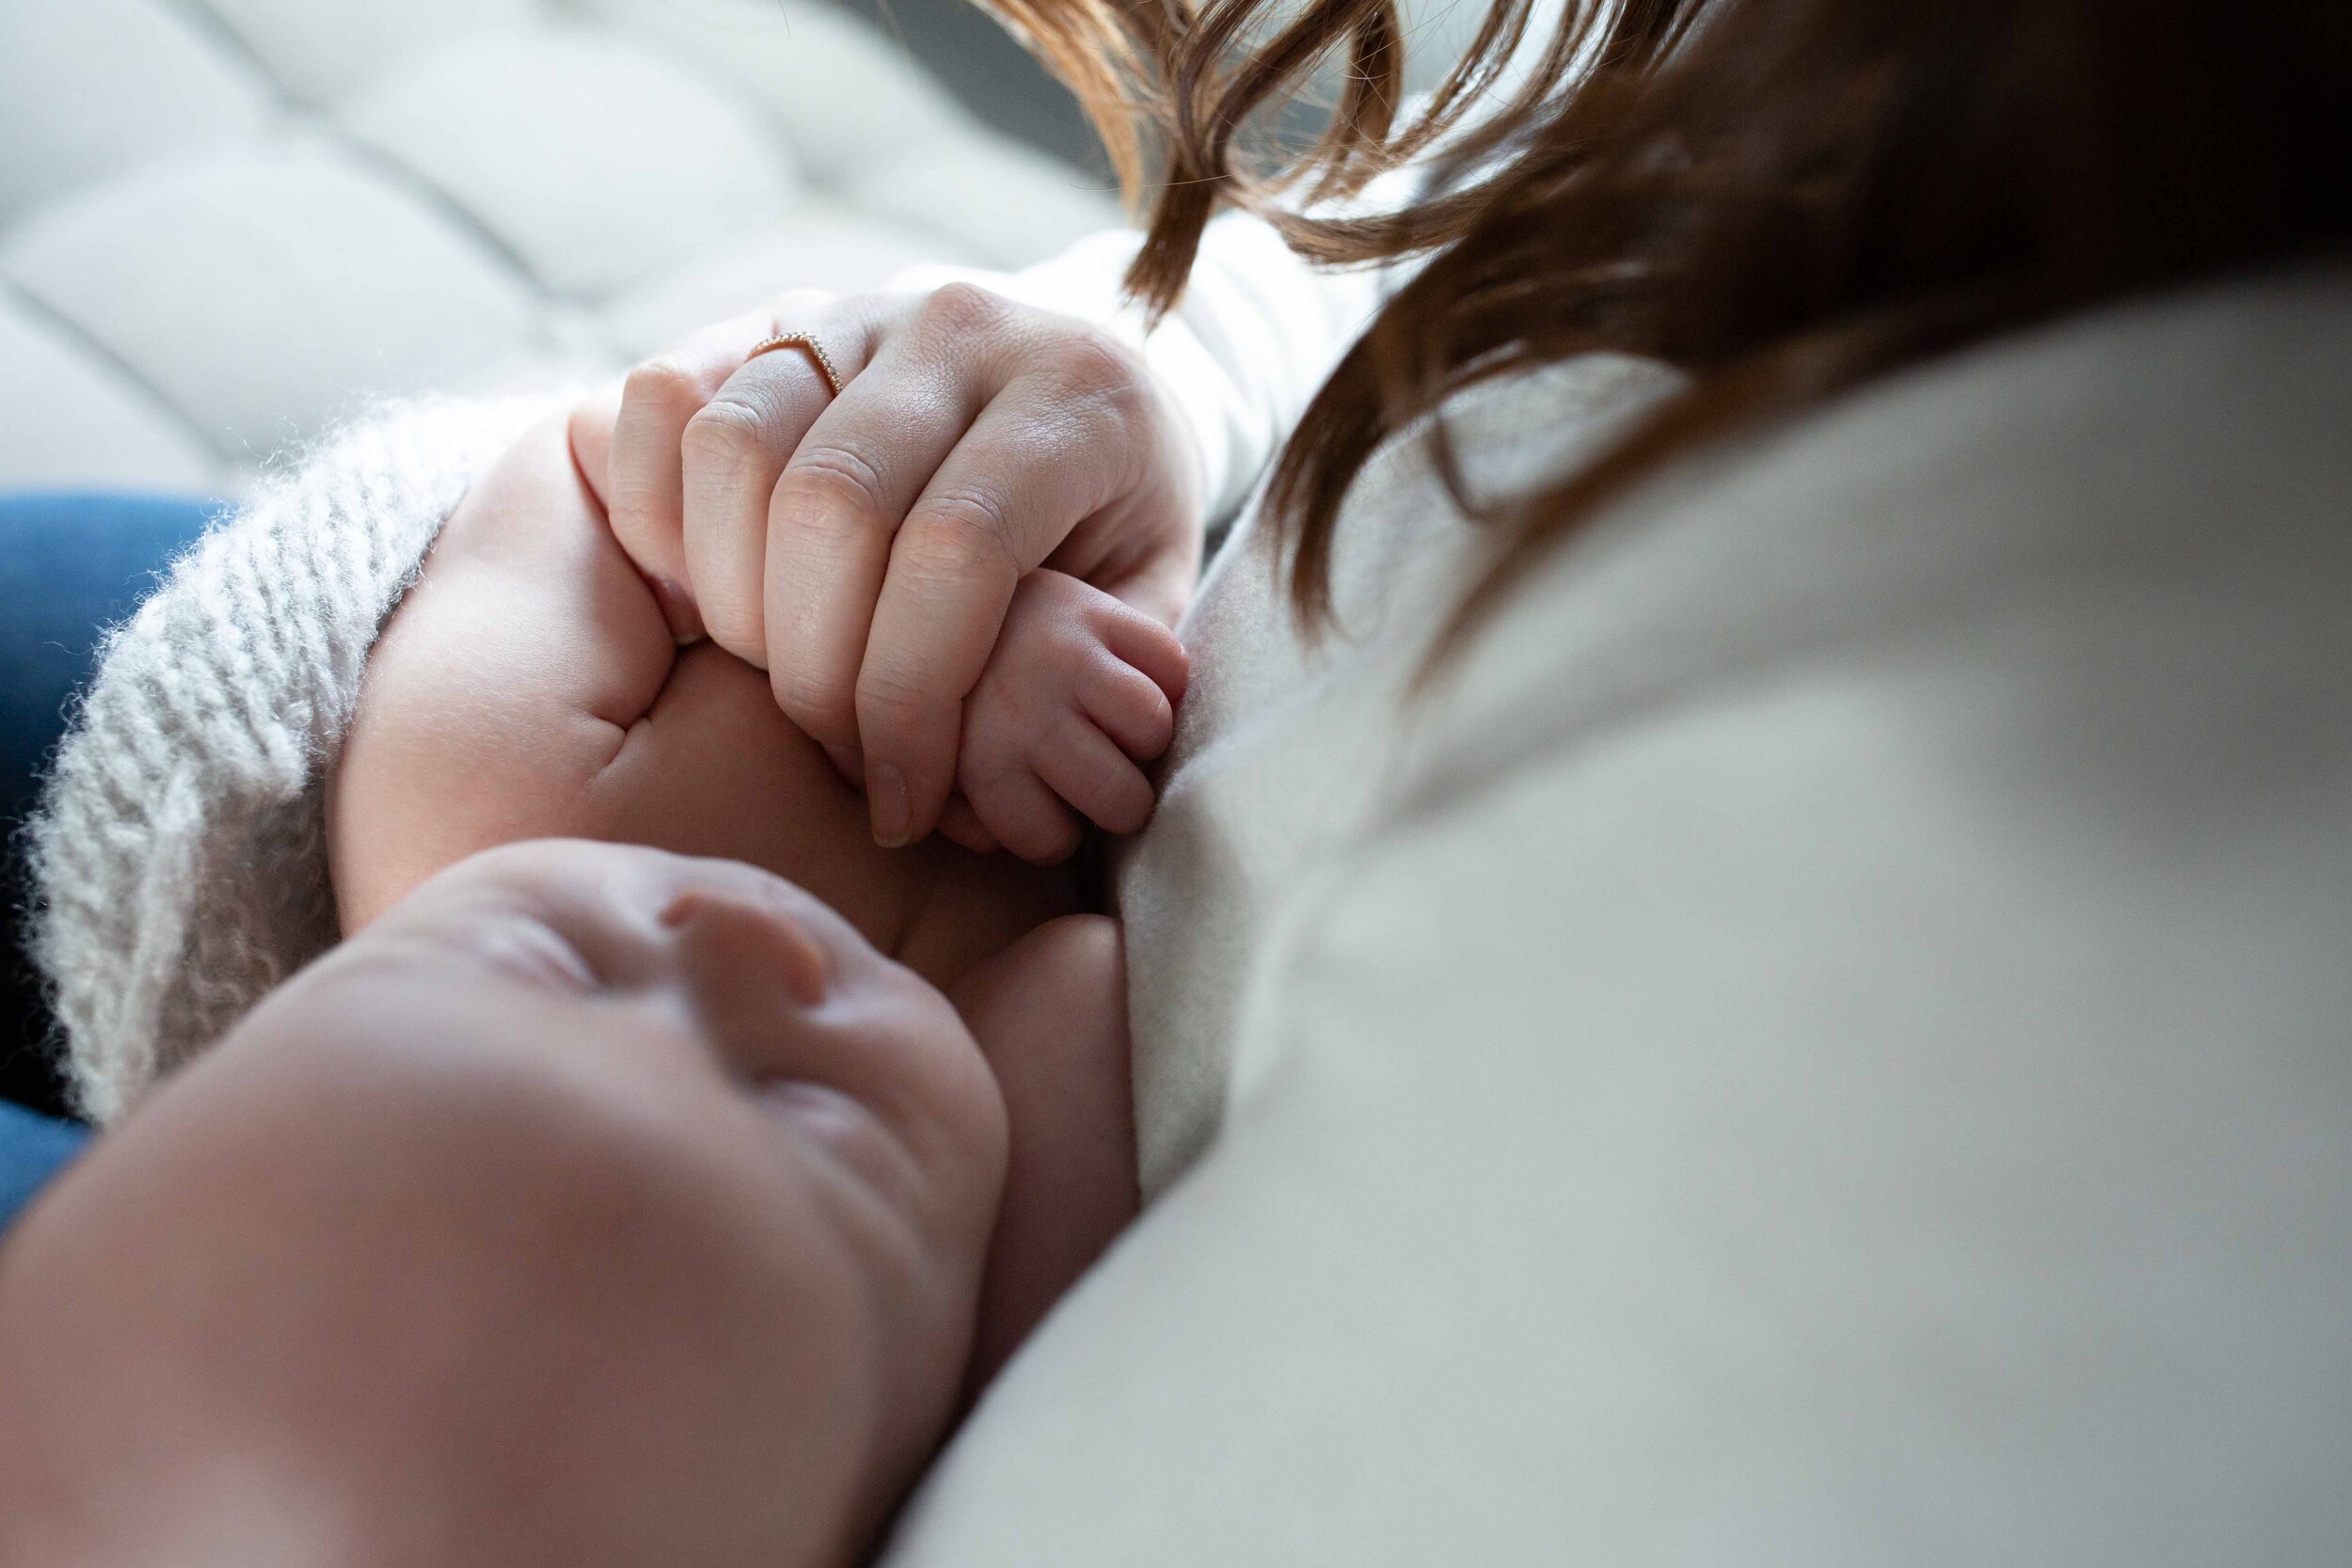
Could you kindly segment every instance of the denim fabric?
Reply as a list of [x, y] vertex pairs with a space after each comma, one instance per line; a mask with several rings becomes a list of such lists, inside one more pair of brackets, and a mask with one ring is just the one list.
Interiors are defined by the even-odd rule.
[[4, 1234], [28, 1202], [82, 1148], [89, 1136], [86, 1129], [40, 1116], [13, 1104], [0, 1101], [0, 1234]]
[[[23, 872], [14, 834], [34, 800], [38, 773], [60, 736], [69, 697], [87, 678], [103, 628], [126, 616], [154, 585], [159, 570], [205, 529], [217, 505], [187, 499], [128, 495], [0, 491], [0, 816], [9, 835], [4, 921], [6, 944], [0, 955], [0, 1098], [53, 1112], [60, 1107], [58, 1087], [43, 1045], [48, 1024], [21, 949], [16, 915], [23, 899]], [[59, 1130], [12, 1117], [0, 1121], [0, 1213], [20, 1174], [54, 1164]]]

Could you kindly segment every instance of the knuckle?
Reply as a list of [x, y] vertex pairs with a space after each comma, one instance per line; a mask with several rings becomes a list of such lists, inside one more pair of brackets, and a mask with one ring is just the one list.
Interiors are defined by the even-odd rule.
[[707, 403], [689, 419], [682, 438], [682, 453], [689, 462], [706, 462], [715, 466], [737, 467], [755, 456], [765, 443], [766, 420], [760, 410], [741, 402], [723, 396]]
[[1090, 588], [1081, 602], [1084, 613], [1090, 626], [1106, 636], [1115, 633], [1131, 632], [1138, 636], [1173, 637], [1165, 626], [1144, 611], [1106, 592]]
[[857, 685], [854, 701], [861, 733], [869, 732], [869, 741], [882, 736], [902, 733], [943, 705], [942, 699], [909, 673], [885, 667], [862, 673]]
[[1039, 580], [1041, 597], [1059, 615], [1075, 615], [1092, 603], [1108, 596], [1104, 591], [1069, 573], [1055, 570], [1034, 574]]
[[640, 363], [628, 372], [624, 383], [624, 401], [666, 409], [687, 408], [701, 402], [701, 383], [691, 368], [681, 358], [662, 356]]
[[765, 665], [764, 619], [760, 607], [734, 594], [706, 593], [698, 608], [706, 633], [720, 648], [756, 667]]
[[921, 309], [922, 324], [929, 329], [961, 337], [993, 329], [1007, 319], [1014, 308], [1011, 302], [977, 285], [959, 281], [941, 286], [926, 298]]
[[1081, 451], [1113, 455], [1120, 485], [1132, 485], [1138, 467], [1152, 449], [1153, 405], [1141, 369], [1122, 346], [1100, 332], [1087, 328], [1071, 334], [1058, 345], [1049, 367], [1053, 406], [1058, 410], [1067, 441]]
[[1122, 345], [1098, 330], [1083, 327], [1064, 334], [1056, 344], [1052, 369], [1070, 393], [1083, 400], [1124, 405], [1136, 400], [1141, 390], [1141, 374], [1136, 362]]
[[1129, 640], [1140, 640], [1141, 632], [1137, 622], [1146, 618], [1106, 594], [1081, 602], [1072, 618], [1090, 642], [1106, 650]]
[[1090, 657], [1081, 675], [1082, 705], [1098, 713], [1116, 725], [1123, 736], [1131, 737], [1157, 749], [1164, 748], [1173, 729], [1173, 711], [1166, 696], [1150, 677], [1104, 653]]
[[963, 580], [994, 576], [1010, 582], [1019, 579], [1021, 569], [1001, 508], [987, 495], [975, 491], [927, 497], [908, 523], [900, 544], [905, 566], [925, 578]]
[[665, 514], [665, 489], [632, 473], [615, 473], [612, 479], [607, 502], [610, 524], [617, 539], [642, 566], [652, 561], [676, 563], [681, 550], [679, 516], [673, 511]]
[[822, 523], [850, 527], [880, 517], [885, 486], [880, 470], [861, 454], [846, 447], [827, 445], [798, 451], [783, 476], [780, 485], [797, 499], [810, 503], [809, 515]]
[[1104, 648], [1102, 641], [1082, 621], [1073, 615], [1053, 620], [1046, 634], [1038, 640], [1048, 652], [1053, 667], [1067, 679], [1075, 682], [1084, 680], [1093, 673], [1098, 661], [1123, 671], [1125, 666]]
[[787, 661], [777, 661], [771, 669], [771, 689], [778, 706], [804, 731], [821, 742], [849, 745], [857, 739], [856, 713], [852, 705], [839, 689]]

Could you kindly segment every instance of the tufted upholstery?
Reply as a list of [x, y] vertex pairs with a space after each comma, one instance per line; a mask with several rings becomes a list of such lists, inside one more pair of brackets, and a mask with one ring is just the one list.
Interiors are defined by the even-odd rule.
[[1112, 201], [1079, 174], [979, 127], [875, 31], [816, 0], [0, 0], [0, 485], [89, 483], [199, 489], [232, 487], [253, 465], [375, 395], [429, 388], [486, 389], [548, 382], [619, 367], [676, 335], [793, 284], [865, 288], [918, 260], [1018, 266], [1116, 218]]

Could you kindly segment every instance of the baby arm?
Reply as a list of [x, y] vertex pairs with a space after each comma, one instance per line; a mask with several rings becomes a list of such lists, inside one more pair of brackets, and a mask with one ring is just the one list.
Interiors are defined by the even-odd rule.
[[1006, 1104], [1011, 1135], [1003, 1196], [987, 1259], [966, 1389], [977, 1394], [1050, 1308], [1136, 1215], [1139, 1209], [1122, 950], [1118, 924], [1103, 915], [1078, 914], [1049, 922], [979, 966], [950, 989], [949, 996], [979, 1044]]

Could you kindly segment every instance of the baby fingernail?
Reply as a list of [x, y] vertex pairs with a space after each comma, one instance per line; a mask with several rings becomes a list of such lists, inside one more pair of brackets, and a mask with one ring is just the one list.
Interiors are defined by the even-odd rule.
[[902, 774], [893, 764], [878, 763], [869, 769], [867, 784], [873, 836], [881, 847], [894, 848], [903, 847], [910, 838], [910, 811], [908, 794]]

